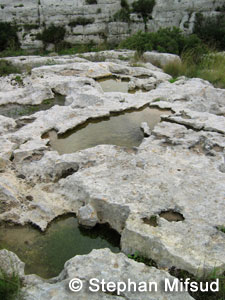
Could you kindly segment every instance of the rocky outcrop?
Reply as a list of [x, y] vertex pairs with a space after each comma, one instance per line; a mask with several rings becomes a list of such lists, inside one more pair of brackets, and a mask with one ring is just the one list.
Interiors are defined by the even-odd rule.
[[[129, 34], [138, 32], [140, 30], [144, 31], [144, 24], [142, 19], [135, 14], [130, 15], [131, 22], [127, 23], [114, 18], [115, 13], [121, 9], [120, 0], [97, 0], [95, 4], [88, 4], [88, 1], [84, 0], [63, 1], [57, 0], [52, 1], [48, 0], [36, 0], [28, 1], [13, 0], [5, 1], [1, 1], [0, 14], [0, 22], [8, 22], [18, 24], [18, 35], [23, 49], [37, 49], [43, 47], [42, 41], [36, 39], [36, 35], [51, 24], [65, 27], [66, 31], [65, 41], [73, 44], [94, 42], [95, 43], [107, 42], [114, 43], [126, 38]], [[187, 32], [192, 32], [195, 19], [196, 13], [200, 12], [206, 15], [217, 14], [216, 9], [224, 4], [224, 0], [217, 0], [213, 1], [209, 0], [180, 0], [171, 0], [167, 1], [161, 0], [156, 0], [152, 15], [147, 24], [148, 31], [154, 31], [162, 27], [167, 27], [176, 26]], [[134, 1], [130, 0], [127, 2], [130, 4]]]
[[[20, 224], [33, 223], [44, 231], [49, 223], [58, 216], [70, 212], [79, 213], [81, 223], [87, 226], [92, 226], [96, 223], [108, 223], [121, 234], [121, 245], [122, 251], [129, 254], [137, 251], [143, 256], [154, 259], [161, 268], [177, 267], [199, 275], [208, 274], [216, 267], [219, 272], [225, 272], [225, 234], [218, 229], [225, 226], [224, 221], [224, 160], [225, 134], [224, 111], [225, 103], [224, 90], [215, 88], [205, 80], [181, 78], [174, 83], [169, 82], [170, 77], [148, 62], [141, 67], [132, 67], [129, 62], [117, 58], [117, 62], [91, 62], [86, 60], [49, 66], [43, 66], [33, 69], [30, 76], [24, 76], [24, 91], [39, 83], [40, 89], [58, 92], [66, 96], [66, 106], [53, 106], [50, 110], [37, 112], [29, 117], [31, 122], [17, 128], [18, 121], [2, 117], [0, 121], [2, 148], [1, 146], [0, 201], [0, 219]], [[151, 130], [151, 135], [143, 140], [139, 147], [127, 148], [110, 145], [101, 145], [74, 153], [61, 155], [51, 149], [48, 136], [43, 137], [50, 129], [62, 134], [92, 118], [110, 116], [111, 112], [122, 112], [131, 108], [136, 109], [144, 106], [157, 107], [163, 109], [169, 109], [174, 113], [169, 116], [162, 116], [162, 121]], [[145, 85], [148, 78], [154, 82], [154, 87], [149, 92], [132, 94], [115, 92], [104, 93], [96, 79], [106, 76], [115, 76], [120, 79], [125, 78], [133, 82], [137, 79]], [[5, 80], [7, 89], [2, 96], [3, 101], [8, 92], [15, 87], [9, 83], [7, 77], [2, 80], [2, 87]], [[43, 296], [51, 286], [43, 282]]]
[[[163, 270], [158, 270], [153, 267], [148, 267], [142, 263], [138, 263], [128, 258], [123, 254], [114, 254], [108, 249], [101, 250], [93, 250], [90, 254], [81, 256], [76, 256], [65, 263], [64, 270], [60, 273], [58, 277], [48, 280], [44, 280], [34, 275], [24, 275], [24, 265], [14, 253], [4, 250], [0, 250], [0, 259], [1, 265], [8, 266], [7, 272], [10, 274], [10, 268], [19, 269], [19, 275], [23, 282], [23, 287], [20, 292], [21, 296], [24, 300], [47, 300], [76, 299], [111, 300], [119, 299], [134, 300], [140, 295], [142, 300], [149, 300], [153, 299], [162, 300], [179, 299], [189, 300], [194, 299], [186, 292], [165, 292], [165, 280], [172, 282], [176, 279]], [[136, 292], [135, 294], [132, 286], [125, 291], [124, 286], [113, 290], [111, 285], [107, 288], [106, 284], [110, 282], [118, 283], [123, 282], [128, 286], [129, 280], [136, 283], [138, 289], [139, 284], [146, 282], [146, 286], [149, 286], [149, 282], [153, 284], [149, 292]], [[80, 292], [74, 292], [69, 289], [69, 283], [76, 278], [79, 279], [83, 287]], [[100, 282], [104, 279], [105, 285], [99, 292], [91, 292], [88, 288], [96, 289], [96, 286], [92, 285], [90, 280], [94, 278]], [[157, 291], [154, 290], [157, 285]], [[75, 281], [73, 286], [76, 287]]]

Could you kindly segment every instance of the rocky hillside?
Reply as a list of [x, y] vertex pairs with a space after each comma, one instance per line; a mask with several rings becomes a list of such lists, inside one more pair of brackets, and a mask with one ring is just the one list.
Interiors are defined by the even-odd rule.
[[[121, 0], [68, 0], [64, 1], [60, 0], [22, 0], [2, 0], [0, 7], [0, 22], [9, 22], [18, 26], [18, 33], [22, 48], [27, 49], [33, 49], [42, 47], [42, 41], [37, 39], [36, 35], [43, 32], [44, 28], [48, 28], [52, 24], [65, 27], [66, 32], [65, 37], [65, 41], [71, 43], [86, 43], [90, 42], [99, 43], [106, 41], [111, 43], [116, 42], [139, 30], [144, 30], [145, 26], [142, 17], [132, 13], [128, 13], [128, 19], [118, 14], [121, 9]], [[224, 0], [160, 0], [156, 0], [152, 13], [147, 22], [147, 30], [152, 31], [159, 29], [161, 27], [176, 26], [187, 32], [192, 32], [196, 13], [202, 13], [206, 15], [220, 14], [221, 9], [224, 5]], [[128, 0], [127, 3], [131, 6], [133, 0]]]
[[[23, 283], [22, 294], [24, 300], [59, 300], [63, 299], [120, 300], [137, 300], [139, 294], [127, 291], [122, 294], [105, 292], [91, 293], [86, 289], [90, 278], [106, 279], [104, 281], [127, 282], [129, 277], [134, 282], [152, 280], [158, 283], [170, 277], [168, 270], [185, 270], [199, 278], [206, 277], [216, 271], [220, 275], [225, 273], [225, 206], [224, 202], [225, 188], [225, 90], [214, 87], [208, 82], [201, 79], [180, 77], [174, 82], [170, 76], [151, 64], [153, 53], [144, 53], [146, 62], [138, 66], [134, 65], [130, 59], [134, 57], [134, 51], [105, 51], [101, 53], [85, 53], [82, 58], [78, 55], [68, 56], [27, 56], [6, 59], [24, 69], [30, 65], [29, 73], [13, 74], [0, 78], [0, 221], [19, 225], [32, 224], [44, 231], [57, 217], [71, 213], [76, 214], [79, 222], [83, 226], [107, 223], [121, 235], [121, 254], [112, 254], [109, 249], [93, 250], [90, 254], [73, 257], [68, 261], [59, 276], [48, 280], [32, 275], [24, 275], [24, 265], [14, 253], [0, 250], [0, 267], [6, 274], [16, 270]], [[161, 121], [148, 131], [149, 138], [142, 136], [138, 146], [126, 147], [113, 143], [108, 144], [104, 141], [98, 144], [79, 151], [64, 151], [62, 156], [52, 143], [50, 131], [61, 137], [64, 133], [76, 128], [76, 134], [82, 131], [80, 125], [91, 125], [90, 120], [100, 121], [106, 129], [106, 117], [137, 113], [141, 109], [162, 109]], [[63, 106], [55, 105], [45, 111], [41, 109], [35, 113], [14, 119], [3, 115], [3, 108], [37, 106], [47, 100], [53, 99], [57, 93], [66, 98]], [[198, 298], [185, 293], [166, 293], [162, 289], [153, 294], [143, 292], [141, 300], [158, 300], [225, 299], [216, 293], [214, 298], [205, 295]], [[118, 83], [126, 80], [129, 89], [137, 92], [130, 93], [114, 91], [105, 92], [100, 83], [102, 78], [113, 79]], [[157, 263], [158, 269], [128, 259], [124, 254], [131, 255], [136, 253]], [[72, 278], [80, 278], [85, 288], [79, 293], [69, 292], [68, 286]], [[180, 58], [165, 54], [157, 54], [162, 63]], [[101, 62], [92, 61], [93, 55], [99, 55], [103, 58]], [[110, 126], [110, 138], [115, 135], [115, 128]], [[79, 142], [90, 137], [82, 134]], [[127, 121], [120, 127], [124, 129], [129, 125]], [[31, 247], [30, 239], [27, 235], [27, 245]], [[98, 131], [99, 136], [106, 136], [104, 132]], [[65, 135], [61, 140], [68, 145]], [[53, 255], [57, 256], [55, 247]], [[142, 126], [143, 119], [138, 126]], [[65, 252], [70, 250], [64, 247]]]

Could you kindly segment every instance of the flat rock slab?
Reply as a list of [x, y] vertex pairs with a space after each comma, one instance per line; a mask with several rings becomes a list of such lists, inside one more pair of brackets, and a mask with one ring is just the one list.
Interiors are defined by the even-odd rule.
[[[27, 278], [28, 286], [22, 289], [25, 300], [46, 300], [77, 299], [81, 300], [90, 299], [96, 299], [113, 300], [118, 299], [135, 300], [139, 297], [144, 300], [171, 300], [169, 299], [178, 300], [189, 300], [193, 299], [187, 292], [171, 292], [169, 293], [164, 291], [164, 282], [169, 279], [172, 283], [175, 278], [169, 275], [167, 272], [158, 270], [153, 267], [148, 267], [142, 263], [138, 263], [128, 258], [123, 254], [114, 254], [108, 249], [103, 249], [101, 250], [93, 250], [90, 254], [81, 256], [76, 256], [65, 263], [64, 269], [59, 276], [50, 283], [43, 281], [30, 284], [31, 279]], [[119, 291], [118, 289], [113, 292], [105, 290], [105, 292], [92, 292], [89, 290], [90, 284], [89, 282], [93, 277], [100, 281], [104, 279], [106, 283], [111, 282], [117, 283], [122, 282], [127, 284], [129, 279], [137, 284], [141, 282], [155, 282], [159, 291], [155, 291], [153, 287], [151, 292], [147, 292]], [[70, 280], [75, 278], [80, 279], [83, 285], [83, 289], [79, 292], [71, 292], [68, 287]]]

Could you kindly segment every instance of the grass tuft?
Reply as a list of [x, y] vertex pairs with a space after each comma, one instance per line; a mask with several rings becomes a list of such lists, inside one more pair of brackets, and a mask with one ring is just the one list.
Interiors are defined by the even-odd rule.
[[143, 263], [147, 265], [148, 266], [156, 267], [157, 269], [157, 265], [155, 261], [151, 259], [145, 257], [141, 255], [137, 252], [133, 253], [135, 254], [130, 254], [129, 253], [128, 258], [135, 260], [135, 261]]
[[172, 62], [166, 65], [163, 70], [174, 78], [176, 78], [183, 75], [190, 78], [201, 78], [210, 82], [216, 87], [221, 88], [225, 88], [225, 55], [219, 53], [213, 52], [209, 52], [196, 59], [194, 52], [188, 51], [183, 53], [181, 57], [183, 61], [180, 63], [176, 62]]
[[4, 270], [0, 269], [0, 299], [9, 300], [18, 299], [19, 294], [21, 286], [21, 282], [19, 276], [15, 273], [8, 275]]

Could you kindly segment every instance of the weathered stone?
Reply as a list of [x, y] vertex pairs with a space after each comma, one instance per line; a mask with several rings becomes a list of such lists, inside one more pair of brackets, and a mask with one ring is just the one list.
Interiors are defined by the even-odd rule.
[[[22, 289], [23, 296], [25, 300], [38, 299], [45, 300], [56, 299], [54, 300], [69, 299], [91, 299], [96, 300], [100, 299], [107, 300], [121, 299], [134, 300], [140, 295], [141, 299], [146, 300], [157, 299], [157, 300], [184, 299], [182, 300], [194, 299], [186, 292], [176, 292], [166, 293], [163, 287], [165, 279], [169, 278], [172, 282], [174, 278], [164, 271], [158, 270], [153, 267], [147, 267], [142, 263], [138, 263], [128, 258], [123, 254], [114, 254], [108, 249], [103, 249], [101, 250], [93, 250], [90, 254], [81, 256], [76, 256], [65, 263], [64, 269], [59, 276], [52, 281], [47, 282], [43, 280], [42, 282], [38, 281], [30, 283], [28, 278], [26, 287]], [[155, 282], [158, 290], [156, 292], [153, 284], [151, 292], [136, 292], [134, 293], [132, 289], [121, 292], [118, 289], [113, 292], [109, 290], [104, 292], [100, 291], [96, 293], [90, 291], [88, 287], [91, 287], [90, 281], [93, 277], [100, 281], [104, 279], [106, 283], [111, 282], [117, 283], [119, 282], [123, 282], [127, 285], [129, 280], [136, 283], [138, 285], [141, 281], [146, 283]], [[68, 287], [71, 279], [78, 278], [82, 281], [83, 287], [80, 292], [71, 292]]]
[[[29, 90], [28, 86], [39, 86], [40, 90], [54, 91], [66, 96], [66, 106], [55, 106], [48, 110], [38, 112], [31, 116], [33, 122], [17, 127], [18, 122], [1, 116], [0, 121], [2, 146], [0, 156], [6, 162], [4, 172], [0, 173], [1, 196], [1, 208], [0, 219], [20, 224], [32, 223], [45, 230], [49, 222], [58, 216], [70, 212], [78, 214], [79, 210], [90, 205], [96, 214], [99, 223], [107, 223], [122, 235], [122, 251], [129, 253], [137, 251], [148, 257], [156, 260], [159, 265], [165, 268], [172, 266], [194, 273], [209, 274], [216, 266], [221, 274], [225, 269], [224, 260], [225, 239], [223, 233], [217, 230], [218, 226], [224, 226], [224, 174], [223, 170], [225, 141], [224, 136], [224, 111], [225, 103], [224, 90], [215, 88], [209, 83], [200, 79], [187, 79], [183, 76], [173, 84], [167, 81], [170, 77], [149, 63], [134, 68], [131, 63], [95, 62], [74, 62], [67, 59], [63, 64], [32, 69], [32, 75], [23, 77], [24, 85], [22, 89]], [[171, 109], [174, 114], [162, 117], [164, 121], [155, 126], [150, 137], [146, 138], [138, 148], [130, 149], [111, 145], [102, 145], [70, 154], [60, 155], [49, 148], [47, 132], [54, 129], [57, 135], [84, 123], [88, 120], [106, 116], [110, 116], [111, 112], [122, 112], [129, 109], [137, 109], [147, 105], [165, 109]], [[151, 82], [155, 87], [150, 92], [133, 94], [113, 92], [105, 94], [95, 79], [111, 75], [121, 78], [128, 78], [132, 84], [146, 89]], [[161, 217], [163, 212], [172, 210], [179, 213], [185, 218], [178, 222], [169, 222]], [[12, 86], [10, 77], [0, 80], [0, 86], [6, 86], [3, 97], [10, 91], [20, 91], [19, 86]], [[158, 226], [154, 227], [142, 221], [152, 217], [156, 217]], [[92, 214], [88, 213], [84, 222], [92, 222]], [[117, 60], [121, 52], [113, 53]], [[31, 196], [32, 202], [27, 199], [27, 195]], [[65, 293], [63, 287], [60, 297]], [[39, 300], [43, 295], [39, 291]], [[105, 52], [105, 57], [112, 55]]]
[[19, 259], [17, 255], [12, 252], [5, 249], [1, 250], [0, 251], [0, 258], [1, 272], [3, 272], [9, 276], [16, 275], [17, 275], [21, 278], [25, 277], [24, 276], [24, 270], [25, 264]]
[[174, 62], [179, 64], [181, 61], [180, 57], [177, 55], [165, 53], [149, 52], [145, 52], [143, 55], [143, 59], [147, 62], [149, 62], [162, 68], [166, 66], [166, 65], [170, 63], [174, 63]]
[[143, 131], [145, 137], [149, 137], [151, 134], [150, 129], [147, 123], [148, 122], [142, 122], [141, 124], [141, 128]]
[[81, 207], [78, 212], [78, 220], [79, 224], [85, 227], [93, 227], [97, 224], [98, 220], [97, 216], [95, 211], [91, 205], [88, 205]]
[[16, 127], [16, 123], [13, 119], [6, 117], [0, 115], [0, 133], [1, 135], [5, 133], [10, 130], [14, 129]]
[[[10, 22], [14, 21], [19, 27], [18, 36], [23, 49], [32, 50], [43, 48], [43, 42], [34, 38], [37, 34], [42, 32], [52, 24], [56, 26], [63, 26], [66, 30], [65, 42], [74, 43], [90, 43], [88, 42], [102, 43], [106, 40], [110, 43], [117, 43], [124, 39], [130, 35], [145, 30], [145, 25], [142, 19], [137, 14], [131, 13], [129, 22], [113, 21], [113, 17], [121, 8], [120, 0], [98, 1], [98, 3], [90, 5], [84, 1], [78, 0], [68, 1], [66, 6], [63, 1], [57, 0], [54, 3], [49, 0], [42, 0], [40, 3], [38, 0], [26, 1], [22, 4], [19, 0], [3, 0], [0, 12], [0, 22]], [[196, 17], [196, 13], [200, 12], [206, 16], [216, 15], [221, 14], [216, 10], [224, 5], [223, 0], [197, 0], [184, 1], [171, 0], [167, 1], [159, 0], [155, 3], [152, 14], [147, 23], [147, 30], [154, 31], [163, 28], [176, 26], [188, 33], [193, 32]], [[87, 25], [76, 25], [76, 21], [81, 17], [86, 21]], [[134, 1], [128, 0], [130, 5]], [[36, 29], [29, 25], [35, 25]]]

